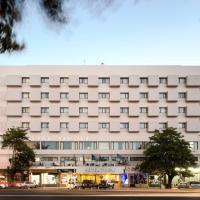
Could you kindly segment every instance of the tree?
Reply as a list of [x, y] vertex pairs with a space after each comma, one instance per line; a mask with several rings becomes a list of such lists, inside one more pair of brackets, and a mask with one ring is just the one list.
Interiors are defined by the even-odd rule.
[[9, 128], [3, 136], [3, 140], [2, 145], [3, 148], [7, 147], [12, 149], [12, 157], [9, 159], [10, 165], [8, 168], [8, 172], [10, 176], [11, 180], [14, 180], [14, 177], [17, 172], [22, 173], [20, 174], [24, 175], [24, 172], [28, 172], [29, 168], [31, 167], [31, 163], [35, 161], [35, 154], [33, 150], [28, 146], [26, 142], [28, 141], [27, 132], [28, 131], [24, 129], [18, 127], [18, 128]]
[[195, 158], [191, 151], [190, 146], [188, 142], [184, 140], [184, 136], [180, 134], [182, 133], [177, 132], [175, 128], [170, 127], [162, 131], [157, 130], [156, 129], [154, 134], [151, 138], [150, 136], [150, 141], [147, 146], [146, 150], [144, 151], [144, 155], [145, 157], [143, 162], [138, 166], [139, 170], [147, 172], [150, 174], [156, 174], [161, 175], [164, 179], [164, 184], [167, 188], [171, 188], [173, 178], [180, 172], [176, 171], [176, 168], [186, 169], [184, 170], [188, 171], [188, 167], [194, 166], [196, 165], [195, 160]]
[[[8, 52], [11, 53], [15, 51], [19, 51], [24, 49], [25, 45], [24, 43], [20, 44], [17, 40], [16, 37], [15, 28], [15, 24], [21, 21], [25, 2], [30, 2], [30, 0], [0, 0], [0, 53], [4, 53]], [[67, 9], [64, 9], [66, 3], [73, 4], [81, 5], [81, 3], [85, 3], [86, 7], [88, 6], [94, 9], [99, 8], [103, 10], [112, 5], [116, 0], [90, 0], [84, 1], [64, 0], [38, 0], [34, 2], [38, 2], [40, 6], [50, 21], [60, 24], [67, 24], [69, 20], [69, 13]]]

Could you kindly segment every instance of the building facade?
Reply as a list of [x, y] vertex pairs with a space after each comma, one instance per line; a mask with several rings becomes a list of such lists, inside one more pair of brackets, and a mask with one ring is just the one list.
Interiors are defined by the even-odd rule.
[[[174, 127], [185, 135], [185, 140], [189, 141], [193, 152], [200, 164], [200, 67], [190, 66], [111, 66], [101, 65], [99, 66], [28, 66], [24, 67], [8, 66], [0, 68], [0, 128], [1, 136], [9, 127], [19, 127], [28, 128], [29, 145], [34, 148], [36, 155], [36, 160], [30, 174], [31, 180], [41, 184], [64, 184], [70, 180], [75, 179], [81, 182], [85, 179], [92, 179], [98, 182], [102, 179], [115, 180], [116, 185], [131, 184], [134, 178], [135, 167], [143, 158], [143, 151], [150, 137], [156, 129], [163, 129], [167, 127]], [[2, 174], [9, 164], [8, 159], [11, 153], [8, 149], [0, 149], [0, 168]]]

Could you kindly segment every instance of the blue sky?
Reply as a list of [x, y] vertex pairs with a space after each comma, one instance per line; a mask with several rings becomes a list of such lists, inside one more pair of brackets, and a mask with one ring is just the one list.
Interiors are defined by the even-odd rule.
[[[82, 6], [70, 6], [70, 22], [68, 26], [61, 27], [48, 23], [47, 19], [43, 19], [41, 12], [38, 15], [38, 6], [29, 4], [24, 12], [24, 21], [17, 26], [17, 32], [20, 40], [23, 40], [26, 44], [26, 49], [20, 53], [9, 54], [0, 55], [0, 65], [7, 65], [49, 64], [99, 64], [103, 62], [106, 64], [131, 64], [135, 65], [142, 64], [171, 64], [194, 65], [200, 65], [200, 0], [140, 0], [136, 5], [133, 0], [118, 0], [114, 7], [110, 7], [102, 12]], [[87, 0], [78, 0], [82, 2]]]

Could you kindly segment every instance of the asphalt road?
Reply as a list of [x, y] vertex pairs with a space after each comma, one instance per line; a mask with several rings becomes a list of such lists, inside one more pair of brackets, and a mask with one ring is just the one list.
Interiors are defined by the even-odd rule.
[[92, 199], [101, 200], [136, 200], [199, 200], [200, 198], [200, 193], [196, 191], [196, 192], [175, 192], [161, 192], [163, 193], [155, 192], [151, 192], [151, 191], [143, 193], [144, 192], [126, 191], [106, 191], [100, 190], [102, 191], [92, 190], [73, 190], [69, 191], [65, 189], [58, 190], [52, 189], [31, 189], [27, 190], [19, 189], [7, 189], [3, 190], [0, 190], [0, 200], [67, 200], [94, 200]]

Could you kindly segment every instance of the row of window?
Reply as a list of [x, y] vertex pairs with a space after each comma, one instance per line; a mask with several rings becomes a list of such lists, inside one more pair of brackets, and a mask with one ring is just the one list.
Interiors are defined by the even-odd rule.
[[[110, 113], [110, 108], [108, 107], [99, 107], [98, 110], [99, 113]], [[79, 113], [88, 113], [88, 107], [79, 107]], [[129, 113], [129, 107], [120, 107], [120, 113]], [[60, 111], [61, 115], [63, 113], [68, 113], [69, 109], [68, 107], [60, 107]], [[49, 107], [41, 107], [41, 113], [49, 113]], [[148, 113], [148, 107], [140, 107], [140, 113]], [[167, 107], [159, 107], [159, 113], [167, 113]], [[186, 113], [186, 107], [178, 107], [178, 113]], [[30, 111], [30, 107], [22, 107], [22, 113], [29, 113]]]
[[[101, 77], [99, 78], [98, 79], [98, 83], [101, 84], [110, 84], [110, 78], [108, 77]], [[79, 84], [88, 84], [88, 78], [86, 77], [80, 77], [79, 80]], [[127, 77], [121, 77], [120, 80], [120, 84], [129, 84], [129, 78]], [[140, 83], [143, 84], [148, 84], [148, 77], [141, 77], [140, 79]], [[160, 77], [159, 79], [159, 83], [162, 84], [167, 84], [167, 78], [165, 77]], [[179, 84], [185, 84], [186, 82], [186, 78], [184, 77], [179, 77], [178, 80]], [[49, 83], [49, 77], [41, 77], [41, 83]], [[60, 77], [60, 83], [68, 83], [68, 78], [66, 77]], [[22, 77], [22, 83], [29, 83], [29, 77]]]
[[[39, 142], [33, 141], [31, 141], [27, 144], [31, 147], [35, 149], [56, 149], [56, 150], [60, 149], [77, 150], [138, 150], [145, 149], [148, 144], [148, 142], [144, 141], [81, 141], [77, 142], [73, 141], [43, 141]], [[191, 141], [189, 142], [191, 150], [198, 150], [198, 142], [196, 141]]]
[[[99, 93], [98, 96], [99, 99], [110, 99], [110, 93], [105, 92], [103, 93]], [[86, 92], [80, 92], [79, 95], [79, 99], [88, 99], [88, 93]], [[127, 92], [121, 92], [120, 95], [120, 99], [129, 99], [129, 93]], [[69, 97], [69, 93], [65, 92], [61, 92], [60, 95], [60, 99], [68, 99]], [[140, 99], [148, 99], [148, 92], [140, 92], [139, 97], [140, 95]], [[41, 92], [41, 99], [49, 99], [49, 92]], [[159, 99], [167, 99], [167, 92], [160, 92], [159, 95]], [[29, 99], [30, 97], [30, 93], [28, 92], [22, 92], [22, 99]], [[186, 92], [179, 92], [178, 94], [178, 98], [181, 99], [185, 99], [186, 97]]]
[[[110, 127], [110, 123], [108, 122], [99, 122], [98, 125], [99, 129], [109, 129]], [[80, 122], [79, 125], [79, 129], [88, 129], [88, 123], [86, 122]], [[129, 122], [121, 122], [120, 125], [120, 129], [128, 129], [129, 127]], [[141, 122], [139, 123], [140, 129], [147, 129], [148, 127], [148, 122]], [[159, 128], [162, 129], [164, 129], [168, 127], [168, 123], [166, 122], [160, 122], [159, 124]], [[49, 127], [49, 122], [41, 122], [41, 129], [48, 129]], [[63, 129], [68, 129], [68, 122], [60, 122], [60, 128]], [[177, 128], [182, 129], [182, 128], [186, 128], [186, 122], [179, 122]], [[22, 128], [30, 128], [30, 122], [22, 122]]]

